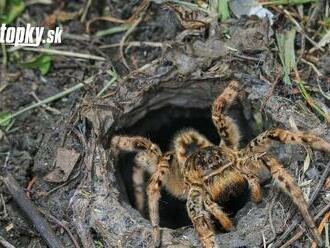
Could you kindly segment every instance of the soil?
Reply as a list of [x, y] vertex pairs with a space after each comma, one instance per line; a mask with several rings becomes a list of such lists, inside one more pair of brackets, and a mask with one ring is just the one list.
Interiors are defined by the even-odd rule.
[[[330, 127], [309, 108], [295, 86], [288, 87], [281, 82], [273, 88], [280, 61], [274, 52], [274, 28], [267, 21], [254, 18], [230, 19], [226, 22], [202, 29], [197, 32], [185, 33], [183, 26], [172, 9], [152, 2], [143, 20], [130, 36], [129, 40], [167, 43], [164, 47], [142, 45], [125, 49], [125, 56], [131, 70], [125, 67], [118, 47], [99, 49], [103, 45], [120, 43], [123, 32], [100, 38], [90, 38], [86, 35], [85, 26], [76, 18], [62, 23], [66, 32], [81, 38], [65, 38], [59, 48], [64, 50], [94, 54], [106, 58], [105, 62], [78, 59], [73, 57], [54, 56], [51, 71], [44, 77], [36, 70], [22, 68], [18, 63], [10, 61], [6, 67], [2, 66], [0, 80], [0, 111], [15, 111], [36, 101], [32, 93], [40, 99], [44, 99], [75, 85], [94, 75], [94, 82], [61, 99], [18, 116], [9, 130], [0, 129], [0, 156], [1, 174], [11, 173], [37, 207], [47, 213], [45, 217], [65, 247], [75, 247], [63, 225], [68, 227], [80, 247], [152, 247], [151, 228], [147, 212], [139, 213], [134, 207], [131, 178], [133, 161], [133, 154], [122, 154], [117, 164], [109, 149], [109, 140], [113, 134], [135, 134], [147, 136], [165, 151], [169, 148], [171, 139], [180, 129], [194, 127], [215, 143], [220, 142], [210, 119], [210, 103], [234, 77], [244, 83], [244, 90], [238, 101], [229, 111], [229, 115], [236, 119], [242, 132], [242, 146], [263, 130], [275, 126], [293, 129], [292, 122], [301, 130], [311, 130], [330, 141]], [[278, 241], [285, 230], [297, 217], [289, 199], [272, 187], [272, 183], [268, 182], [264, 185], [264, 201], [257, 205], [247, 201], [249, 191], [243, 192], [241, 196], [226, 203], [224, 207], [233, 217], [236, 229], [228, 233], [218, 230], [217, 241], [221, 247], [261, 247], [264, 239]], [[160, 203], [160, 216], [162, 231], [162, 247], [199, 247], [199, 242], [185, 210], [185, 203], [174, 198], [164, 191]], [[0, 180], [0, 196], [4, 198], [0, 211], [5, 207], [7, 214], [0, 216], [0, 236], [16, 247], [48, 247], [29, 220], [21, 211], [4, 184]], [[20, 20], [39, 26], [59, 7], [71, 12], [78, 11], [83, 5], [82, 1], [56, 1], [50, 5], [29, 5]], [[129, 18], [141, 1], [105, 1], [92, 1], [86, 20], [109, 13], [121, 19]], [[305, 159], [305, 149], [299, 146], [276, 146], [272, 151], [296, 178], [301, 177], [300, 171]], [[56, 169], [57, 152], [60, 148], [76, 152], [79, 156], [66, 180], [56, 183], [44, 178]], [[303, 190], [313, 192], [330, 156], [316, 151], [310, 166], [306, 172], [304, 180], [313, 180]], [[320, 58], [317, 66], [324, 76], [318, 80], [324, 91], [329, 93], [330, 59], [329, 49]], [[110, 86], [102, 97], [95, 96], [112, 77], [107, 73], [113, 67], [120, 76], [116, 83]], [[99, 30], [114, 27], [112, 23], [99, 21], [91, 24], [91, 37]], [[316, 89], [314, 84], [310, 87], [314, 100], [329, 108], [329, 103]], [[311, 208], [312, 213], [316, 213], [327, 204], [321, 194]], [[306, 69], [300, 67], [304, 79], [309, 82], [317, 79], [306, 64]], [[311, 245], [309, 239], [305, 236], [294, 243], [299, 247]], [[27, 60], [33, 53], [20, 51], [21, 60]], [[35, 182], [30, 190], [25, 190], [35, 177]], [[240, 56], [233, 55], [232, 50], [240, 50]], [[50, 215], [61, 222], [62, 226], [55, 222]]]

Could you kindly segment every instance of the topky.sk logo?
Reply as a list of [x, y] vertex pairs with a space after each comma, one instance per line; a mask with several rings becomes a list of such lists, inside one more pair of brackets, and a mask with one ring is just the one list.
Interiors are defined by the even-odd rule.
[[53, 30], [45, 30], [45, 27], [34, 27], [30, 24], [27, 24], [26, 27], [9, 27], [5, 24], [0, 25], [0, 43], [3, 43], [7, 45], [20, 46], [24, 46], [37, 47], [43, 44], [60, 44], [62, 41], [62, 36], [63, 30], [59, 27], [57, 27]]

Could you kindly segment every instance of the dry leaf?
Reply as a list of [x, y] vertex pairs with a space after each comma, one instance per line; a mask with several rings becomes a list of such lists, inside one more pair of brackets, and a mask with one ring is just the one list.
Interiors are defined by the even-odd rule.
[[75, 151], [76, 150], [71, 150], [64, 148], [59, 148], [57, 152], [55, 168], [52, 172], [48, 173], [44, 178], [44, 180], [51, 182], [59, 183], [67, 181], [73, 169], [79, 158], [80, 154]]
[[304, 174], [308, 169], [310, 165], [311, 159], [309, 154], [308, 152], [304, 161], [303, 172]]
[[289, 119], [289, 123], [291, 127], [294, 131], [299, 131], [297, 126], [292, 115], [290, 115]]

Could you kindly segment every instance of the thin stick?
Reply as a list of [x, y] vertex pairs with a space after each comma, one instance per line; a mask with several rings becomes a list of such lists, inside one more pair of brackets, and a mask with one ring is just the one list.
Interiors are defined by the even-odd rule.
[[327, 95], [323, 90], [318, 80], [318, 86], [321, 93], [326, 99], [330, 101], [330, 95]]
[[78, 243], [68, 227], [63, 223], [55, 217], [50, 214], [49, 214], [44, 211], [40, 209], [39, 210], [41, 213], [49, 218], [59, 226], [63, 228], [68, 234], [70, 238], [73, 243], [75, 248], [80, 248], [79, 244]]
[[[306, 230], [302, 229], [298, 232], [289, 240], [282, 246], [279, 248], [286, 248], [288, 247], [297, 240], [302, 237], [305, 231]], [[315, 217], [314, 219], [315, 221], [319, 219], [330, 207], [330, 203], [327, 205], [320, 211], [319, 212]], [[276, 247], [275, 245], [274, 247]]]
[[26, 189], [26, 195], [30, 200], [31, 198], [31, 194], [32, 188], [35, 183], [37, 179], [37, 178], [35, 175], [28, 184], [27, 188]]
[[4, 66], [8, 65], [7, 64], [7, 53], [6, 48], [4, 43], [1, 43], [2, 53], [3, 57], [2, 61]]
[[[321, 222], [318, 228], [319, 233], [321, 234], [324, 228], [325, 228], [326, 222], [327, 224], [330, 216], [330, 212], [327, 212], [324, 217], [321, 221]], [[313, 240], [312, 247], [310, 248], [317, 248], [317, 243], [314, 241]]]
[[323, 76], [322, 74], [317, 68], [314, 64], [308, 61], [303, 58], [301, 58], [301, 61], [306, 64], [310, 65], [313, 70], [317, 75], [318, 76], [320, 77]]
[[292, 16], [286, 9], [283, 9], [283, 11], [287, 16], [292, 23], [297, 27], [298, 32], [300, 32], [300, 33], [305, 35], [306, 39], [317, 49], [320, 49], [323, 53], [324, 51], [324, 49], [318, 46], [318, 44], [311, 38], [305, 33], [303, 29], [300, 25]]
[[[323, 186], [326, 179], [330, 171], [330, 161], [326, 166], [325, 170], [322, 175], [316, 188], [313, 193], [308, 202], [309, 207], [310, 206], [312, 205]], [[280, 245], [282, 241], [286, 239], [294, 230], [298, 224], [301, 219], [301, 217], [299, 217], [299, 219], [291, 224], [285, 232], [274, 245], [274, 247], [276, 247]], [[298, 233], [283, 245], [281, 248], [286, 247], [292, 243], [296, 240], [300, 238], [304, 233], [304, 231], [300, 231], [299, 233], [300, 235], [299, 237]], [[315, 218], [316, 219], [318, 219], [320, 214], [321, 213], [322, 213], [324, 209], [322, 210], [321, 210]], [[329, 205], [328, 203], [327, 207]]]
[[185, 6], [190, 8], [194, 10], [198, 10], [203, 12], [209, 14], [209, 10], [202, 8], [197, 5], [192, 3], [179, 0], [169, 0], [169, 2], [171, 2], [176, 3], [176, 4]]
[[105, 61], [105, 58], [98, 56], [87, 54], [80, 53], [67, 51], [53, 49], [45, 48], [40, 48], [22, 47], [15, 47], [12, 49], [8, 49], [8, 52], [12, 52], [17, 50], [20, 49], [27, 51], [37, 52], [42, 53], [46, 53], [52, 55], [58, 55], [71, 57], [75, 57], [83, 59], [88, 59], [101, 61]]
[[51, 102], [59, 99], [83, 87], [88, 84], [92, 83], [94, 78], [93, 76], [84, 81], [83, 83], [79, 83], [76, 85], [57, 94], [40, 101], [36, 103], [30, 105], [12, 114], [5, 118], [4, 118], [0, 121], [0, 125], [7, 122], [7, 121], [20, 115], [30, 110], [38, 107]]
[[3, 211], [1, 212], [0, 213], [1, 214], [0, 219], [5, 219], [8, 215], [5, 201], [4, 200], [3, 194], [1, 193], [0, 195], [1, 203], [3, 207]]
[[317, 196], [322, 188], [330, 172], [330, 161], [326, 166], [324, 171], [319, 181], [317, 186], [309, 200], [308, 205], [311, 206], [315, 200]]
[[87, 14], [92, 2], [92, 0], [87, 0], [87, 3], [84, 9], [83, 13], [81, 17], [80, 22], [84, 22], [86, 18]]
[[286, 248], [288, 247], [297, 240], [304, 234], [305, 230], [302, 229], [298, 232], [289, 240], [282, 246], [279, 248]]
[[4, 248], [14, 248], [16, 247], [12, 245], [6, 240], [1, 236], [0, 237], [0, 243], [3, 247], [4, 245]]
[[[54, 108], [48, 106], [44, 104], [45, 105], [40, 106], [43, 107], [47, 110], [53, 113], [54, 114], [58, 115], [62, 113], [58, 110]], [[31, 94], [35, 99], [38, 103], [39, 102], [41, 101], [39, 97], [33, 92], [31, 92]]]
[[24, 192], [21, 188], [17, 182], [10, 173], [6, 173], [8, 174], [3, 178], [3, 181], [13, 198], [21, 209], [29, 218], [32, 222], [37, 230], [50, 248], [65, 248], [59, 239], [58, 239], [53, 231], [45, 220], [40, 214], [30, 200], [26, 196]]
[[108, 73], [112, 76], [112, 79], [107, 82], [107, 83], [100, 91], [97, 95], [97, 97], [100, 97], [108, 88], [109, 87], [114, 84], [114, 83], [118, 78], [118, 76], [116, 72], [115, 71], [112, 71]]
[[113, 34], [126, 31], [130, 28], [130, 25], [126, 24], [121, 24], [123, 25], [113, 27], [108, 29], [102, 30], [96, 32], [95, 37], [98, 37], [99, 38], [104, 36]]
[[[126, 42], [122, 45], [124, 46], [133, 47], [140, 47], [145, 46], [161, 48], [169, 44], [164, 43], [160, 42], [156, 42], [138, 41], [133, 41], [131, 42]], [[102, 45], [98, 47], [101, 49], [105, 49], [109, 48], [120, 47], [120, 43], [114, 43], [116, 44], [112, 44]]]
[[274, 196], [270, 205], [269, 204], [268, 213], [269, 221], [270, 225], [273, 235], [266, 243], [267, 244], [269, 244], [273, 242], [276, 238], [276, 232], [273, 222], [272, 215], [272, 211], [276, 200], [279, 194], [279, 192], [278, 190], [275, 196]]
[[142, 17], [139, 17], [135, 22], [127, 31], [122, 38], [120, 42], [120, 55], [122, 59], [123, 63], [126, 67], [126, 68], [130, 70], [130, 68], [126, 60], [123, 49], [124, 45], [125, 42], [128, 37], [135, 29], [141, 21], [142, 19]]

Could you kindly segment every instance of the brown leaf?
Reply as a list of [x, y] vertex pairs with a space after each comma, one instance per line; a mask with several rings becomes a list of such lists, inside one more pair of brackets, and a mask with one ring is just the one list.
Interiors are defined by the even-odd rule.
[[81, 155], [74, 150], [70, 150], [65, 148], [59, 148], [57, 151], [55, 169], [49, 173], [44, 177], [44, 180], [51, 182], [59, 183], [67, 181], [72, 171], [80, 156]]

